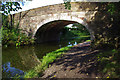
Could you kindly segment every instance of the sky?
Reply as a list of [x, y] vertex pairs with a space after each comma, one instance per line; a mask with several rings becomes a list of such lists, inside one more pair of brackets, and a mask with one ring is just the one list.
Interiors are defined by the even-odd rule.
[[62, 0], [35, 0], [29, 1], [23, 0], [23, 2], [21, 2], [21, 4], [22, 10], [18, 10], [20, 11], [18, 12], [23, 11], [35, 8], [44, 6], [57, 4], [64, 3], [64, 1]]
[[[64, 3], [65, 0], [23, 0], [23, 2], [20, 2], [22, 8], [23, 9], [15, 12], [12, 12], [12, 14], [17, 13], [23, 11], [25, 11], [31, 9], [40, 7], [44, 6], [57, 4]], [[85, 1], [89, 2], [87, 1], [91, 2], [95, 1], [93, 2], [98, 1], [108, 1], [106, 2], [110, 1], [115, 2], [113, 1], [117, 2], [115, 1], [120, 1], [120, 0], [71, 0], [71, 2], [84, 1]]]
[[[33, 8], [42, 7], [42, 6], [47, 6], [48, 5], [60, 4], [60, 3], [64, 3], [64, 1], [66, 1], [66, 0], [23, 0], [23, 2], [21, 3], [22, 6], [21, 7], [22, 7], [22, 10], [19, 10], [19, 13], [20, 11], [25, 11], [25, 10], [33, 9]], [[77, 1], [87, 1], [87, 2], [95, 2], [95, 1], [98, 1], [98, 2], [109, 2], [109, 1], [112, 1], [112, 2], [117, 2], [117, 1], [120, 1], [120, 0], [70, 0], [71, 2], [77, 2]], [[23, 4], [24, 1], [24, 4]], [[68, 0], [67, 0], [68, 1]]]
[[57, 4], [64, 3], [64, 1], [62, 0], [23, 0], [23, 2], [19, 2], [22, 8], [22, 10], [19, 10], [15, 12], [11, 12], [11, 14], [17, 13], [23, 11], [25, 11], [31, 9], [40, 7], [44, 6]]

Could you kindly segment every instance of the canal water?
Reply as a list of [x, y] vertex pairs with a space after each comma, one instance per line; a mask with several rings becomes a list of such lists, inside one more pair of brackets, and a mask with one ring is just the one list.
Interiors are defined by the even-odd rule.
[[22, 46], [18, 48], [14, 47], [2, 48], [2, 70], [3, 68], [2, 72], [2, 76], [3, 78], [7, 78], [14, 77], [16, 74], [23, 75], [29, 70], [33, 68], [38, 64], [39, 64], [41, 59], [42, 59], [42, 57], [48, 53], [56, 50], [66, 46], [71, 46], [76, 45], [81, 42], [83, 42], [79, 40], [81, 39], [74, 39], [70, 40], [64, 40], [56, 42], [54, 41], [55, 42], [50, 42], [38, 44], [29, 46]]

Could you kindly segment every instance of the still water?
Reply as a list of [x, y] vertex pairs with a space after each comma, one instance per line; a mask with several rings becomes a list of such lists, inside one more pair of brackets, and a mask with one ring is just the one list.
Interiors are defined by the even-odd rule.
[[55, 42], [51, 42], [38, 44], [29, 46], [23, 46], [18, 48], [14, 47], [2, 48], [2, 70], [3, 68], [2, 77], [4, 78], [8, 78], [13, 77], [17, 74], [22, 75], [24, 75], [26, 71], [31, 70], [29, 69], [35, 68], [33, 67], [40, 63], [40, 61], [45, 54], [46, 56], [46, 53], [54, 51], [61, 48], [62, 47], [75, 45], [81, 42], [80, 39], [76, 39], [74, 40], [66, 40]]

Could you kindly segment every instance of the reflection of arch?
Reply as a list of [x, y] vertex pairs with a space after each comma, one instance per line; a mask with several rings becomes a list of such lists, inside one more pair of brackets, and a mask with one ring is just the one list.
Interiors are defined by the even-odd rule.
[[22, 69], [26, 69], [23, 71], [30, 69], [39, 64], [40, 64], [40, 61], [36, 54], [35, 55], [34, 47], [26, 47], [28, 46], [24, 47], [24, 49], [22, 48], [16, 52], [19, 54], [19, 55], [21, 59], [22, 65], [21, 63], [22, 67], [25, 67]]
[[[75, 23], [76, 22], [81, 24], [85, 26], [89, 32], [91, 36], [91, 40], [95, 39], [94, 38], [94, 36], [92, 32], [93, 32], [89, 27], [88, 23], [87, 22], [86, 23], [87, 19], [83, 17], [85, 16], [77, 17], [75, 15], [75, 17], [71, 15], [67, 15], [69, 14], [65, 15], [65, 13], [58, 15], [53, 14], [52, 17], [50, 17], [46, 19], [41, 22], [39, 23], [41, 24], [38, 24], [36, 29], [34, 33], [34, 37], [36, 34], [36, 33], [40, 27], [48, 23], [55, 21], [67, 21], [74, 22]], [[64, 23], [65, 22], [63, 22], [63, 23]], [[70, 23], [69, 22], [69, 24], [70, 24]], [[68, 25], [68, 24], [67, 23], [67, 25]]]

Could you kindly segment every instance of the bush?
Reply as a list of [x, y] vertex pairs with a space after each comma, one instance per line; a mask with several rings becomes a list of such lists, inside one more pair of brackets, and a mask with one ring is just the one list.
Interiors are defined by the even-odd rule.
[[1, 31], [2, 29], [2, 45], [4, 46], [5, 44], [6, 47], [10, 45], [20, 46], [21, 45], [26, 45], [27, 44], [34, 43], [34, 40], [29, 38], [30, 37], [26, 37], [28, 36], [22, 33], [18, 33], [21, 31], [18, 29], [12, 28], [12, 30], [8, 29], [10, 28], [4, 27], [2, 25]]

